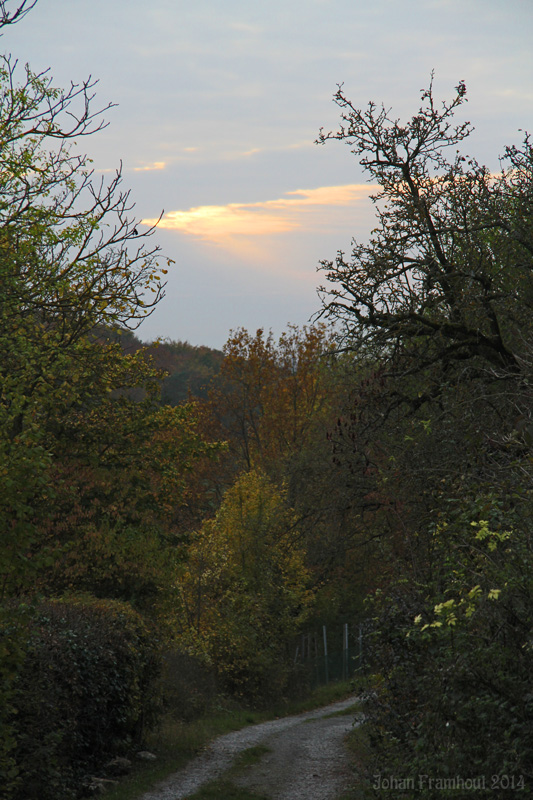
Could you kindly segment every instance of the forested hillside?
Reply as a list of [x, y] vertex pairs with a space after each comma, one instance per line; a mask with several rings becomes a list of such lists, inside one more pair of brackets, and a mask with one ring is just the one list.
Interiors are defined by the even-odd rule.
[[155, 367], [162, 373], [161, 402], [166, 405], [175, 406], [186, 402], [191, 398], [206, 397], [210, 386], [218, 375], [223, 356], [222, 352], [205, 346], [192, 345], [187, 342], [162, 340], [148, 344], [142, 341], [130, 329], [107, 330], [103, 337], [119, 343], [124, 353], [130, 355], [141, 350], [151, 359]]
[[[301, 658], [301, 640], [326, 625], [364, 625], [368, 680], [365, 751], [359, 754], [359, 790], [366, 797], [390, 796], [389, 788], [374, 786], [376, 773], [414, 781], [402, 785], [402, 797], [438, 798], [462, 795], [453, 780], [477, 780], [476, 797], [528, 795], [533, 778], [532, 489], [533, 149], [529, 138], [505, 149], [496, 175], [465, 153], [469, 124], [455, 125], [454, 115], [467, 99], [463, 82], [449, 102], [439, 103], [429, 86], [415, 115], [403, 126], [373, 104], [361, 111], [338, 89], [341, 128], [318, 139], [346, 142], [376, 185], [376, 226], [369, 240], [322, 264], [326, 282], [314, 324], [288, 327], [283, 335], [235, 328], [221, 352], [177, 341], [143, 346], [133, 332], [162, 296], [169, 262], [154, 244], [154, 229], [140, 235], [120, 173], [100, 183], [74, 143], [99, 131], [102, 116], [93, 106], [91, 82], [58, 90], [49, 74], [36, 74], [4, 55], [0, 67], [0, 526], [0, 795], [7, 800], [66, 800], [84, 795], [86, 777], [111, 757], [137, 750], [171, 701], [173, 713], [188, 718], [225, 700], [259, 706], [308, 691], [315, 673]], [[0, 3], [0, 24], [11, 24], [26, 11], [24, 2], [11, 16]]]

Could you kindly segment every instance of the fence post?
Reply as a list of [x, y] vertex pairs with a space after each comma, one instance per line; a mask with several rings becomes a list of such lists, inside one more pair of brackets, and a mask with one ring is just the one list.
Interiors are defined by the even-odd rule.
[[348, 678], [349, 666], [349, 653], [348, 630], [348, 623], [344, 623], [343, 648], [343, 680], [346, 680]]
[[327, 641], [327, 636], [326, 627], [327, 626], [323, 625], [323, 633], [324, 649], [325, 671], [325, 681], [327, 685], [329, 682], [328, 664]]

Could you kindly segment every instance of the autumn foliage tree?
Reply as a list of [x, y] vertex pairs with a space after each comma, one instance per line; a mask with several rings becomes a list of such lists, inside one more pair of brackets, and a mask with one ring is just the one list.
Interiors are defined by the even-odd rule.
[[285, 494], [257, 469], [242, 474], [228, 491], [219, 510], [213, 519], [207, 521], [194, 537], [189, 549], [186, 567], [180, 579], [183, 620], [181, 641], [191, 652], [208, 658], [225, 688], [242, 697], [256, 701], [279, 697], [286, 688], [292, 659], [289, 645], [305, 619], [312, 598], [309, 588], [309, 574], [305, 564], [305, 553], [298, 539], [297, 520], [288, 506]]
[[327, 446], [326, 433], [331, 424], [339, 373], [333, 354], [331, 335], [324, 325], [300, 329], [291, 325], [276, 341], [272, 334], [259, 329], [254, 335], [243, 329], [233, 332], [225, 346], [220, 375], [207, 403], [203, 404], [205, 414], [219, 437], [228, 443], [227, 467], [229, 479], [242, 470], [260, 469], [279, 485], [285, 484], [290, 504], [296, 509], [300, 503], [306, 503], [305, 496], [322, 468], [321, 459]]
[[220, 461], [217, 478], [223, 492], [242, 471], [261, 470], [280, 489], [295, 517], [297, 531], [314, 587], [316, 619], [322, 622], [332, 620], [353, 621], [361, 612], [360, 606], [372, 572], [372, 540], [359, 509], [355, 508], [351, 482], [336, 467], [337, 456], [333, 437], [355, 378], [362, 371], [352, 356], [336, 352], [332, 331], [322, 324], [301, 328], [290, 326], [278, 339], [261, 329], [254, 334], [243, 329], [233, 332], [225, 346], [220, 375], [206, 402], [201, 404], [204, 420], [213, 435], [226, 441], [228, 449]]
[[276, 343], [272, 333], [260, 329], [253, 335], [243, 328], [233, 332], [224, 347], [224, 355], [216, 388], [211, 393], [209, 410], [218, 420], [222, 434], [227, 438], [237, 466], [246, 469], [258, 467], [273, 476], [287, 474], [289, 461], [301, 450], [312, 435], [317, 418], [326, 411], [329, 402], [331, 367], [328, 357], [331, 353], [330, 335], [324, 325], [300, 329], [290, 325]]

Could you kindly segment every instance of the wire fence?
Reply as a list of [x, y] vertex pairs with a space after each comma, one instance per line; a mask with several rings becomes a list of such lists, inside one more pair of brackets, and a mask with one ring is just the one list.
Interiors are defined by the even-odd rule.
[[[330, 631], [324, 625], [321, 634], [315, 631], [302, 635], [296, 644], [294, 661], [304, 667], [311, 685], [314, 687], [332, 682], [351, 679], [359, 672], [364, 671], [366, 658], [365, 645], [365, 638], [363, 634], [363, 625], [354, 626], [350, 627], [345, 623], [342, 627], [342, 639], [338, 628]], [[342, 641], [342, 649], [338, 648]], [[335, 648], [331, 653], [329, 648]]]

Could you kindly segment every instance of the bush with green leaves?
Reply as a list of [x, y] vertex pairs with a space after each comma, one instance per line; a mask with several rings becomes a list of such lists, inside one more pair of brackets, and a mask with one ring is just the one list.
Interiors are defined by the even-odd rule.
[[133, 744], [142, 742], [144, 729], [152, 723], [159, 707], [159, 685], [160, 659], [156, 632], [150, 629], [141, 616], [124, 602], [92, 599], [87, 596], [44, 602], [36, 609], [29, 628], [25, 661], [17, 676], [12, 704], [11, 727], [15, 745], [11, 752], [14, 781], [4, 796], [14, 800], [61, 800], [77, 796], [84, 775], [106, 761], [114, 754], [124, 754]]
[[[401, 581], [373, 600], [379, 633], [374, 644], [375, 668], [381, 671], [377, 694], [369, 704], [370, 733], [376, 759], [370, 770], [405, 776], [430, 775], [443, 780], [458, 776], [483, 779], [485, 788], [475, 796], [492, 798], [495, 779], [500, 796], [512, 796], [522, 785], [530, 790], [533, 779], [533, 694], [530, 687], [533, 670], [533, 576], [532, 531], [525, 508], [513, 509], [494, 497], [459, 503], [432, 530], [434, 545], [442, 566], [430, 584], [415, 584]], [[451, 785], [449, 796], [442, 788], [425, 786], [416, 797], [431, 798], [454, 796]]]

